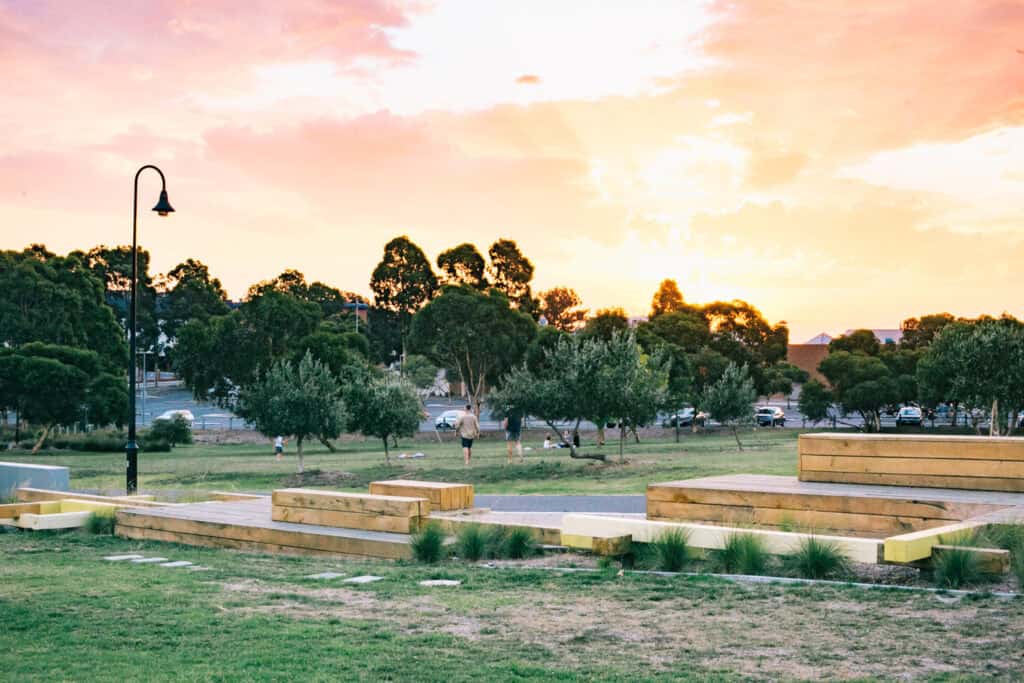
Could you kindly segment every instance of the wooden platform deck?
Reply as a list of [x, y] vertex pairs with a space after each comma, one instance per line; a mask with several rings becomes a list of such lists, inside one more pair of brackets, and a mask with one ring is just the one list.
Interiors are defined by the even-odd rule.
[[261, 552], [312, 555], [324, 555], [402, 559], [411, 557], [408, 535], [404, 534], [274, 521], [271, 517], [271, 497], [237, 501], [218, 501], [141, 509], [137, 508], [117, 511], [116, 534], [121, 537], [176, 542], [191, 545], [219, 547]]
[[738, 474], [678, 481], [649, 485], [647, 495], [647, 517], [652, 520], [751, 525], [775, 529], [787, 527], [878, 538], [946, 525], [1024, 505], [1024, 493], [856, 484], [841, 484], [801, 481], [794, 477]]

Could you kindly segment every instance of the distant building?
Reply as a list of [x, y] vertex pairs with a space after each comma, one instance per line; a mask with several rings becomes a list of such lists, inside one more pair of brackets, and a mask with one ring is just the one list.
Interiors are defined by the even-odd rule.
[[[819, 363], [829, 354], [829, 344], [834, 338], [823, 331], [803, 344], [790, 344], [787, 349], [787, 358], [788, 362], [808, 372], [811, 377], [827, 384], [827, 380], [817, 371]], [[873, 329], [870, 330], [881, 344], [893, 343], [898, 344], [902, 338], [902, 329]], [[856, 329], [849, 329], [844, 332], [843, 337], [853, 333]]]
[[[874, 334], [879, 343], [884, 344], [890, 343], [895, 344], [899, 344], [903, 335], [903, 331], [900, 329], [871, 329], [870, 331]], [[843, 333], [844, 335], [848, 335], [856, 331], [855, 329], [850, 329]]]
[[818, 372], [818, 365], [828, 354], [829, 350], [828, 343], [820, 343], [797, 344], [790, 344], [787, 348], [787, 361], [807, 372], [811, 378], [827, 384], [827, 380]]
[[641, 323], [649, 321], [647, 316], [632, 316], [628, 318], [628, 324], [630, 328], [635, 328]]

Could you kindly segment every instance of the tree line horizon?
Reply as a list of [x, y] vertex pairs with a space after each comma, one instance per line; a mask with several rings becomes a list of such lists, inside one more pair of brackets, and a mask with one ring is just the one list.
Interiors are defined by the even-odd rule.
[[[403, 378], [422, 388], [441, 368], [462, 384], [475, 410], [517, 367], [558, 376], [565, 369], [544, 367], [566, 337], [612, 346], [615, 338], [628, 336], [639, 352], [633, 365], [657, 366], [661, 392], [676, 406], [708, 400], [712, 386], [726, 378], [735, 384], [749, 382], [756, 396], [790, 392], [797, 382], [848, 412], [860, 412], [868, 429], [877, 428], [880, 409], [895, 403], [940, 401], [993, 409], [994, 424], [1024, 403], [1013, 383], [1021, 350], [1020, 323], [1008, 315], [967, 320], [944, 313], [906, 319], [900, 344], [881, 345], [868, 330], [859, 330], [831, 341], [829, 355], [818, 368], [831, 386], [819, 386], [787, 361], [788, 329], [784, 321], [771, 325], [754, 306], [742, 301], [687, 304], [675, 280], [665, 279], [653, 295], [649, 319], [632, 328], [623, 309], [602, 309], [590, 314], [571, 287], [561, 286], [533, 294], [533, 265], [513, 240], [499, 239], [488, 249], [486, 259], [473, 244], [462, 243], [437, 255], [437, 273], [422, 250], [405, 235], [389, 240], [369, 282], [374, 300], [367, 313], [367, 325], [358, 326], [346, 304], [368, 302], [360, 295], [306, 279], [300, 271], [288, 269], [273, 279], [253, 283], [242, 302], [232, 307], [220, 282], [201, 261], [189, 258], [159, 278], [149, 274], [149, 252], [139, 248], [139, 338], [143, 348], [156, 346], [163, 335], [166, 366], [178, 373], [197, 399], [238, 407], [241, 390], [255, 386], [276, 363], [289, 362], [294, 370], [307, 355], [338, 378], [357, 367], [400, 366]], [[105, 375], [123, 374], [127, 364], [125, 323], [131, 260], [131, 247], [97, 247], [60, 256], [37, 244], [22, 251], [0, 251], [0, 410], [23, 411], [30, 401], [17, 393], [18, 379], [10, 377], [18, 349], [32, 342], [95, 352]], [[988, 343], [988, 364], [963, 357], [963, 348]], [[37, 348], [26, 356], [65, 364], [71, 356]], [[71, 414], [45, 415], [39, 410], [37, 424], [62, 424]], [[951, 331], [937, 349], [948, 356], [938, 360], [930, 348], [948, 326]], [[955, 374], [993, 375], [977, 386]], [[955, 345], [953, 329], [964, 339]], [[108, 378], [103, 392], [113, 395]], [[634, 414], [632, 428], [644, 421]], [[124, 420], [113, 410], [110, 421]]]

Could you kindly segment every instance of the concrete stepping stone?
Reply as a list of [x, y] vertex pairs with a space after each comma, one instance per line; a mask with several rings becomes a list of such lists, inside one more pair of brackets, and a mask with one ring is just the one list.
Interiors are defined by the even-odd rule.
[[131, 560], [132, 563], [147, 564], [154, 563], [158, 563], [169, 562], [168, 558], [160, 557], [152, 557], [148, 558], [143, 557], [143, 558], [135, 559]]
[[193, 566], [193, 563], [189, 561], [175, 561], [160, 563], [159, 566], [173, 568]]
[[316, 574], [306, 576], [305, 578], [309, 579], [313, 579], [326, 580], [338, 578], [346, 575], [342, 573], [332, 572], [329, 571]]
[[113, 562], [129, 560], [134, 560], [141, 559], [145, 556], [136, 554], [129, 554], [125, 555], [119, 555], [107, 556], [102, 559]]
[[346, 579], [342, 582], [346, 583], [365, 584], [370, 583], [381, 580], [385, 577], [367, 575], [363, 575]]
[[437, 580], [424, 580], [419, 582], [419, 585], [428, 587], [443, 586], [459, 586], [462, 582], [458, 580], [435, 579]]

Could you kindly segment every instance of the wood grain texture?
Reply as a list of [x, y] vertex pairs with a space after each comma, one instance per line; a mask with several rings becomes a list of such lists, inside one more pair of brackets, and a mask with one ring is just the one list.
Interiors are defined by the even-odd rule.
[[144, 500], [127, 497], [107, 496], [79, 493], [68, 491], [57, 491], [23, 487], [16, 490], [15, 495], [19, 501], [30, 502], [51, 501], [72, 498], [79, 500], [114, 503], [128, 504], [134, 507], [147, 508], [165, 507], [177, 504]]
[[224, 539], [234, 542], [293, 547], [326, 553], [390, 559], [403, 559], [411, 556], [408, 535], [392, 533], [281, 522], [271, 520], [271, 503], [269, 499], [248, 501], [195, 503], [173, 508], [151, 509], [124, 509], [117, 512], [117, 528], [134, 527], [178, 534]]
[[431, 507], [429, 499], [424, 496], [407, 496], [352, 493], [308, 489], [279, 489], [272, 492], [272, 505], [296, 508], [304, 508], [366, 514], [376, 514], [400, 517], [417, 517], [429, 515]]
[[1010, 437], [974, 437], [919, 435], [821, 434], [805, 434], [798, 437], [799, 480], [806, 481], [953, 488], [1018, 492], [1024, 492], [1024, 438]]
[[385, 480], [371, 483], [369, 489], [371, 494], [398, 496], [410, 496], [427, 498], [434, 509], [444, 511], [473, 508], [474, 493], [473, 486], [468, 484], [406, 480]]
[[392, 516], [375, 513], [363, 513], [307, 508], [299, 508], [273, 505], [271, 518], [276, 521], [344, 528], [357, 529], [407, 534], [414, 533], [420, 529], [424, 518], [417, 516]]
[[886, 485], [914, 487], [951, 488], [979, 491], [994, 491], [1024, 493], [1024, 479], [1014, 479], [983, 477], [951, 476], [915, 474], [899, 474], [863, 472], [817, 471], [801, 468], [799, 477], [801, 481], [877, 485]]

